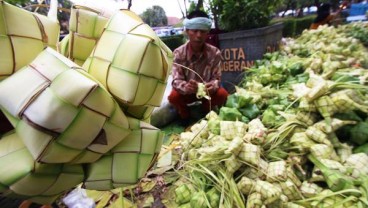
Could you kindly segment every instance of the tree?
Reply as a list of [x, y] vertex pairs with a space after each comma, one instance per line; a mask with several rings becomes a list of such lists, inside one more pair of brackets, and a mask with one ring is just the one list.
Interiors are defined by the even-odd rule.
[[163, 8], [157, 5], [156, 5], [151, 8], [146, 9], [141, 15], [140, 15], [143, 21], [152, 27], [161, 26], [166, 26], [168, 22], [167, 21], [167, 17], [165, 12]]

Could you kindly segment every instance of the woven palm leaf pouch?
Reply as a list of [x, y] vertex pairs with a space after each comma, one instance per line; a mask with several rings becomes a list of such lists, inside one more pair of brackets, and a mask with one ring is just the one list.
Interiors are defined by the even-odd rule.
[[49, 164], [42, 164], [34, 161], [32, 156], [23, 143], [22, 139], [13, 131], [4, 135], [0, 140], [0, 194], [3, 196], [27, 199], [34, 202], [42, 204], [50, 204], [67, 191], [75, 187], [83, 181], [84, 175], [82, 165]]
[[76, 5], [72, 5], [69, 23], [69, 33], [59, 44], [59, 52], [77, 64], [81, 66], [90, 55], [101, 35], [108, 20], [108, 18], [103, 16], [99, 11], [87, 7]]
[[139, 16], [128, 10], [120, 10], [113, 15], [109, 20], [95, 48], [90, 56], [82, 67], [90, 74], [103, 84], [114, 97], [124, 110], [127, 115], [139, 119], [147, 118], [154, 109], [147, 106], [160, 106], [166, 86], [168, 77], [170, 73], [172, 64], [172, 51], [165, 45], [151, 28], [141, 20]]
[[1, 51], [0, 60], [0, 81], [4, 79], [31, 62], [46, 46], [56, 49], [56, 45], [59, 39], [59, 23], [50, 19], [45, 16], [27, 11], [9, 4], [1, 0], [0, 1], [0, 47]]
[[51, 48], [47, 48], [38, 55], [34, 61], [0, 83], [0, 108], [10, 119], [15, 127], [16, 131], [30, 152], [35, 161], [45, 163], [89, 163], [94, 162], [124, 139], [130, 132], [128, 119], [109, 93], [96, 80], [83, 70], [77, 68], [75, 64]]
[[130, 126], [132, 132], [122, 141], [107, 154], [94, 163], [86, 164], [86, 177], [83, 188], [95, 190], [109, 190], [120, 187], [124, 187], [135, 184], [141, 179], [152, 166], [156, 160], [161, 148], [163, 136], [163, 132], [151, 125], [137, 119], [128, 117]]

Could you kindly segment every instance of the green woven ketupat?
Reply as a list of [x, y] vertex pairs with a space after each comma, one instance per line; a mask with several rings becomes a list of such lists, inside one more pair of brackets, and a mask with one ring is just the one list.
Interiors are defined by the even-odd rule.
[[246, 195], [249, 195], [254, 188], [255, 182], [255, 181], [245, 176], [244, 175], [238, 183], [237, 182], [237, 187], [241, 192], [242, 193]]
[[128, 117], [130, 126], [132, 132], [121, 142], [111, 150], [111, 154], [107, 154], [97, 161], [87, 165], [86, 178], [84, 185], [85, 189], [102, 190], [109, 190], [114, 188], [127, 186], [135, 184], [145, 175], [147, 171], [155, 162], [161, 148], [163, 135], [162, 131], [151, 125], [133, 118]]
[[181, 204], [183, 204], [189, 202], [192, 197], [192, 192], [189, 187], [185, 184], [183, 184], [181, 185], [175, 189], [175, 199], [176, 203]]
[[366, 105], [362, 105], [356, 102], [348, 96], [345, 92], [346, 91], [340, 91], [330, 95], [331, 97], [332, 102], [333, 102], [339, 111], [340, 112], [348, 112], [354, 110], [360, 110], [364, 112], [368, 112], [368, 108]]
[[314, 183], [310, 183], [306, 181], [304, 181], [301, 186], [300, 189], [300, 190], [303, 195], [303, 196], [308, 198], [313, 197], [317, 195], [324, 189], [318, 186], [318, 185]]
[[259, 146], [248, 143], [243, 143], [242, 148], [238, 156], [242, 161], [246, 161], [245, 162], [255, 166], [258, 166], [261, 159], [261, 149]]
[[[160, 39], [150, 27], [142, 21], [138, 15], [128, 10], [121, 10], [113, 15], [109, 20], [104, 31], [91, 55], [86, 61], [83, 67], [87, 72], [98, 79], [110, 92], [123, 108], [125, 113], [130, 116], [139, 119], [146, 117], [154, 110], [146, 107], [150, 106], [154, 107], [160, 106], [164, 93], [169, 75], [171, 73], [172, 57], [172, 52]], [[144, 116], [140, 113], [144, 111]], [[131, 109], [132, 105], [135, 108]]]
[[246, 207], [257, 208], [262, 208], [263, 204], [262, 196], [261, 194], [257, 192], [252, 192], [254, 193], [249, 194], [247, 200]]
[[317, 120], [317, 114], [311, 112], [305, 111], [298, 111], [296, 114], [296, 119], [308, 125], [309, 126], [313, 125]]
[[260, 193], [264, 204], [269, 204], [280, 198], [282, 191], [279, 187], [270, 183], [266, 181], [258, 180], [256, 180], [254, 187], [254, 191]]
[[76, 65], [50, 48], [46, 48], [29, 66], [23, 68], [13, 75], [0, 83], [0, 107], [6, 114], [19, 120], [13, 122], [17, 132], [33, 156], [36, 161], [46, 163], [87, 163], [94, 162], [114, 147], [130, 133], [128, 119], [108, 92], [95, 80], [83, 70], [74, 69]]
[[338, 110], [332, 99], [328, 96], [326, 95], [327, 96], [322, 96], [318, 98], [314, 101], [314, 103], [317, 108], [317, 109], [329, 125], [331, 121], [331, 116], [333, 116]]
[[308, 137], [309, 138], [318, 143], [325, 144], [329, 146], [332, 146], [332, 144], [330, 140], [328, 139], [328, 135], [321, 130], [314, 126], [309, 126], [305, 132], [305, 133]]
[[84, 177], [83, 169], [81, 165], [48, 164], [35, 163], [32, 156], [19, 137], [15, 132], [9, 132], [0, 139], [0, 192], [3, 196], [27, 199], [34, 202], [42, 204], [50, 204], [57, 198], [64, 193], [82, 182]]
[[59, 24], [43, 15], [29, 12], [0, 0], [0, 46], [1, 50], [0, 61], [0, 81], [4, 79], [31, 62], [46, 46], [56, 49], [56, 45], [59, 39]]
[[292, 144], [295, 149], [302, 153], [308, 153], [311, 145], [315, 144], [315, 142], [309, 138], [305, 132], [297, 132], [299, 133], [294, 133], [292, 137], [290, 139], [290, 144]]
[[97, 42], [101, 36], [105, 26], [108, 21], [107, 17], [102, 16], [99, 11], [87, 7], [76, 5], [72, 5], [69, 23], [69, 34], [59, 43], [59, 47], [60, 53], [67, 57], [71, 60], [77, 64], [81, 66], [90, 55], [95, 46]]
[[284, 161], [274, 161], [276, 162], [272, 162], [268, 163], [267, 174], [267, 181], [270, 182], [278, 182], [282, 181], [282, 182], [286, 181], [288, 175], [287, 174], [287, 169], [286, 162]]
[[298, 108], [303, 111], [312, 112], [317, 112], [317, 109], [313, 102], [309, 102], [305, 97], [302, 97], [299, 102], [299, 104]]
[[278, 185], [281, 189], [282, 190], [282, 194], [286, 195], [289, 200], [292, 201], [300, 199], [303, 197], [298, 188], [289, 178], [288, 180], [287, 180], [283, 182], [278, 183]]
[[228, 158], [224, 161], [227, 172], [231, 175], [237, 171], [242, 165], [242, 163], [241, 162], [237, 160], [236, 156], [233, 154]]
[[336, 153], [334, 148], [330, 145], [322, 144], [315, 144], [310, 147], [310, 153], [314, 156], [319, 159], [326, 159], [339, 160], [339, 159]]

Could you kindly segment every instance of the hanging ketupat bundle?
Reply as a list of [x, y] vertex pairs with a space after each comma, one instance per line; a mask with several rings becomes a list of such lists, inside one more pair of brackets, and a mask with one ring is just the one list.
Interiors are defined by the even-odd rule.
[[121, 10], [113, 15], [110, 19], [101, 37], [91, 55], [86, 61], [83, 67], [86, 71], [100, 81], [110, 92], [123, 108], [126, 114], [136, 118], [148, 120], [154, 106], [160, 106], [171, 69], [172, 59], [172, 52], [160, 39], [151, 28], [140, 19], [139, 16], [128, 10]]
[[132, 131], [124, 140], [111, 150], [111, 154], [107, 154], [97, 161], [95, 163], [87, 164], [86, 173], [86, 179], [83, 186], [87, 189], [100, 190], [107, 190], [132, 185], [136, 183], [145, 175], [147, 170], [153, 165], [160, 151], [162, 142], [163, 135], [160, 130], [149, 124], [133, 118], [129, 118], [129, 124]]
[[0, 170], [0, 195], [8, 197], [13, 197], [26, 199], [41, 204], [50, 204], [62, 194], [76, 186], [83, 181], [84, 176], [84, 172], [81, 165], [49, 164], [44, 164], [35, 162], [32, 156], [19, 137], [16, 132], [9, 132], [0, 139], [0, 164], [2, 168]]
[[28, 64], [47, 46], [51, 47], [55, 49], [59, 38], [59, 23], [52, 20], [40, 14], [32, 13], [9, 4], [1, 0], [0, 1], [0, 46], [1, 50], [0, 61], [0, 81], [11, 75], [16, 71]]
[[82, 70], [74, 69], [76, 65], [50, 48], [47, 48], [29, 65], [0, 83], [0, 107], [12, 120], [17, 132], [29, 150], [36, 161], [46, 163], [89, 163], [94, 162], [125, 138], [130, 133], [128, 120], [117, 104], [108, 92], [88, 74]]
[[81, 66], [90, 55], [101, 35], [107, 22], [108, 22], [108, 18], [103, 16], [100, 12], [90, 8], [82, 6], [77, 5], [73, 5], [71, 9], [71, 13], [69, 23], [69, 33], [59, 44], [59, 52], [77, 64]]

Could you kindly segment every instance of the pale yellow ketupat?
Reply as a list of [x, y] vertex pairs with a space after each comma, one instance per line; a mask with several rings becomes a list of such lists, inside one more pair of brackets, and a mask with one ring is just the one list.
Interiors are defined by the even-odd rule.
[[0, 164], [2, 168], [0, 170], [0, 179], [1, 183], [0, 188], [0, 192], [4, 194], [8, 197], [19, 197], [41, 204], [50, 204], [67, 191], [81, 183], [84, 178], [84, 173], [82, 165], [49, 164], [43, 164], [34, 161], [32, 156], [15, 131], [4, 134], [0, 140]]
[[4, 79], [31, 62], [45, 47], [50, 47], [56, 50], [56, 46], [59, 39], [59, 34], [60, 30], [58, 21], [53, 20], [37, 13], [32, 13], [9, 4], [1, 0], [0, 1], [0, 46], [1, 50], [0, 63], [0, 81]]
[[142, 21], [138, 15], [128, 10], [120, 10], [110, 18], [94, 50], [82, 67], [105, 86], [118, 102], [126, 114], [130, 116], [148, 121], [154, 107], [160, 106], [167, 83], [168, 78], [171, 72], [172, 60], [172, 51], [166, 46], [149, 26]]
[[[33, 58], [29, 56], [26, 61], [14, 58], [11, 73], [4, 73], [6, 77], [20, 68], [16, 68], [15, 64], [24, 68], [1, 83], [2, 89], [1, 108], [16, 129], [29, 154], [30, 161], [35, 165], [39, 161], [50, 163], [89, 163], [96, 162], [87, 166], [86, 178], [82, 178], [83, 172], [76, 171], [77, 178], [69, 180], [74, 183], [61, 185], [54, 179], [55, 187], [51, 187], [53, 192], [17, 193], [17, 196], [24, 194], [31, 197], [24, 197], [31, 201], [44, 204], [50, 204], [58, 196], [82, 181], [85, 187], [103, 190], [134, 184], [143, 177], [158, 155], [162, 141], [162, 131], [138, 119], [148, 120], [153, 108], [160, 104], [171, 67], [172, 59], [172, 53], [154, 33], [152, 29], [143, 23], [137, 15], [128, 11], [122, 11], [115, 15], [116, 19], [109, 21], [110, 26], [109, 30], [120, 34], [122, 38], [129, 40], [119, 44], [115, 51], [107, 49], [109, 54], [117, 57], [111, 59], [110, 65], [115, 66], [114, 60], [122, 61], [116, 65], [123, 64], [127, 71], [117, 77], [121, 79], [104, 80], [100, 83], [92, 75], [98, 79], [109, 75], [103, 75], [104, 71], [100, 66], [96, 54], [103, 53], [106, 49], [96, 47], [87, 66], [102, 69], [96, 74], [88, 74], [79, 69], [77, 65], [62, 57], [50, 48], [43, 50], [47, 46], [56, 47], [45, 40], [48, 31], [41, 31], [41, 47], [34, 51]], [[0, 42], [7, 39], [5, 22], [10, 18], [3, 18], [5, 15], [0, 15]], [[42, 178], [36, 177], [42, 181], [27, 177], [28, 184], [21, 184], [32, 188], [32, 184], [36, 183], [41, 188], [49, 184]], [[75, 42], [89, 42], [73, 37], [74, 43], [65, 41], [65, 45], [60, 45], [67, 55]], [[48, 164], [50, 172], [61, 165], [68, 173], [74, 171], [67, 169], [67, 164]], [[110, 166], [115, 167], [108, 173], [103, 175], [103, 182], [95, 181], [96, 177], [101, 177], [101, 172]], [[88, 52], [73, 52], [74, 60], [82, 64], [77, 58], [84, 58]], [[13, 182], [18, 175], [9, 174], [13, 186], [18, 185]], [[55, 37], [46, 40], [57, 42], [59, 32], [57, 29]], [[0, 64], [8, 63], [9, 57], [0, 60]], [[3, 5], [11, 6], [1, 1], [1, 11], [5, 14]], [[124, 116], [125, 111], [136, 118], [131, 118]], [[138, 49], [129, 47], [140, 43]], [[93, 43], [89, 43], [89, 47], [84, 47], [90, 51]], [[28, 20], [33, 17], [27, 14], [24, 18]], [[56, 177], [63, 172], [55, 171]], [[126, 22], [121, 28], [120, 20]], [[124, 112], [119, 107], [114, 98], [118, 101]], [[105, 41], [102, 45], [112, 46]], [[145, 92], [151, 89], [149, 97]], [[40, 17], [42, 23], [47, 20]], [[13, 85], [23, 86], [18, 89]], [[107, 90], [115, 96], [112, 98]]]

